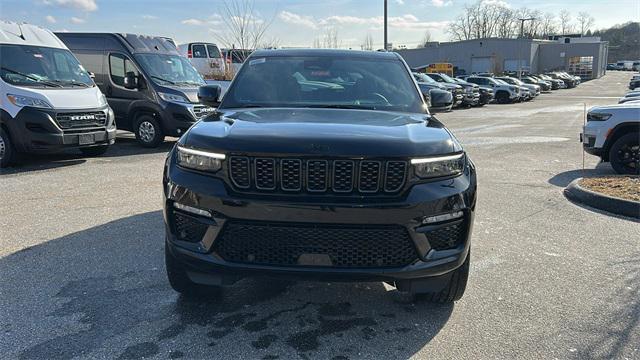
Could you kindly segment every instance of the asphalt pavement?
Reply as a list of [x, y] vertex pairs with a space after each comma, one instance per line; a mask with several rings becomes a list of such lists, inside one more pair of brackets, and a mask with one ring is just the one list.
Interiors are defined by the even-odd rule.
[[577, 88], [543, 94], [533, 102], [465, 109], [437, 115], [459, 138], [478, 167], [479, 199], [472, 243], [471, 275], [465, 297], [454, 305], [416, 304], [383, 283], [284, 282], [267, 279], [246, 279], [224, 290], [223, 294], [201, 301], [188, 300], [173, 292], [166, 279], [164, 270], [161, 177], [164, 158], [172, 142], [152, 150], [139, 148], [130, 135], [121, 134], [115, 147], [102, 158], [85, 158], [73, 153], [50, 156], [29, 156], [24, 165], [0, 173], [0, 357], [10, 359], [97, 358], [154, 358], [279, 359], [302, 358], [340, 359], [423, 358], [437, 359], [542, 358], [640, 358], [640, 223], [570, 203], [561, 192], [576, 176], [613, 173], [609, 166], [582, 152], [578, 138], [586, 106], [615, 103], [624, 92], [631, 73], [611, 72], [605, 77], [584, 83]]

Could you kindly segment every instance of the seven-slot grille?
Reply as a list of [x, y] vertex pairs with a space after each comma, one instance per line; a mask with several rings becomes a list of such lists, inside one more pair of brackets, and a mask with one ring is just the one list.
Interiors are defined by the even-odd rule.
[[93, 112], [69, 113], [58, 113], [56, 116], [56, 120], [62, 129], [78, 128], [87, 127], [101, 126], [105, 126], [107, 117], [105, 112], [97, 111]]
[[228, 162], [229, 177], [233, 186], [241, 190], [254, 189], [260, 191], [271, 191], [321, 193], [325, 192], [344, 193], [358, 192], [363, 193], [394, 193], [400, 191], [405, 184], [407, 169], [407, 162], [395, 160], [336, 160], [283, 158], [231, 156]]

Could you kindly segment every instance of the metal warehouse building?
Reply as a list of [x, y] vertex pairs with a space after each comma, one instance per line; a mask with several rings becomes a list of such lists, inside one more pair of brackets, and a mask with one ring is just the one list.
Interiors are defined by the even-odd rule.
[[398, 50], [410, 67], [414, 68], [424, 66], [433, 63], [451, 63], [457, 70], [468, 74], [484, 72], [499, 73], [506, 71], [516, 71], [520, 69], [534, 73], [540, 73], [557, 70], [562, 70], [580, 76], [585, 79], [598, 78], [605, 74], [608, 51], [608, 42], [603, 42], [597, 37], [553, 37], [553, 40], [519, 39], [505, 39], [491, 38], [439, 43], [435, 42], [427, 43], [424, 48]]

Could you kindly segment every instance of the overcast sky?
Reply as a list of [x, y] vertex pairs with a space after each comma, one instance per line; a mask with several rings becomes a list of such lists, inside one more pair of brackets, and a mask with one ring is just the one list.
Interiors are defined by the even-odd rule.
[[[0, 0], [0, 19], [27, 22], [59, 31], [125, 32], [173, 37], [178, 43], [190, 41], [216, 41], [215, 35], [223, 30], [220, 5], [222, 1], [168, 0]], [[342, 47], [360, 48], [368, 33], [372, 35], [376, 47], [382, 47], [382, 0], [256, 0], [256, 12], [261, 19], [273, 21], [266, 38], [277, 38], [282, 46], [312, 46], [314, 38], [322, 35], [328, 27], [336, 28]], [[434, 40], [447, 41], [448, 37], [445, 31], [447, 24], [458, 15], [465, 4], [475, 2], [462, 0], [389, 0], [389, 41], [395, 45], [417, 46], [426, 31], [430, 31]], [[640, 0], [618, 0], [614, 1], [592, 0], [484, 0], [504, 3], [513, 8], [525, 7], [556, 13], [565, 8], [576, 14], [581, 11], [589, 11], [595, 18], [595, 28], [604, 28], [629, 21], [640, 21]]]

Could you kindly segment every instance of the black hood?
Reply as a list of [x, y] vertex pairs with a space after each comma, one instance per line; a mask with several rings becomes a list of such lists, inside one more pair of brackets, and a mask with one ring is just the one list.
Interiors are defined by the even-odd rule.
[[281, 108], [263, 108], [261, 109], [225, 110], [210, 116], [194, 125], [181, 140], [184, 146], [216, 152], [231, 153], [286, 155], [301, 155], [339, 157], [413, 157], [445, 154], [460, 151], [462, 147], [457, 142], [438, 120], [427, 114], [409, 114], [405, 113], [361, 110], [329, 109]]

